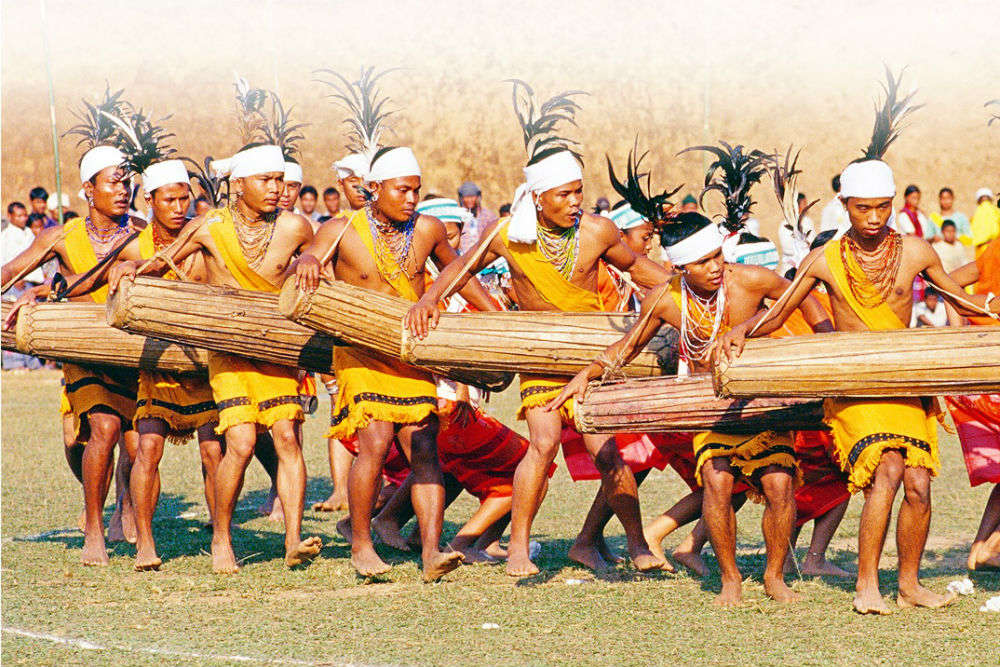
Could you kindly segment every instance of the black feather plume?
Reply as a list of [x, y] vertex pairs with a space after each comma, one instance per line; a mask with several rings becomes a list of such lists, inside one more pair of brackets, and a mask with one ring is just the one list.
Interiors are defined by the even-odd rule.
[[122, 113], [127, 104], [122, 98], [124, 90], [120, 89], [112, 94], [108, 84], [102, 100], [95, 104], [82, 100], [83, 108], [72, 113], [80, 122], [70, 128], [62, 136], [77, 136], [81, 137], [76, 146], [85, 145], [88, 150], [100, 145], [109, 145], [115, 143], [115, 136], [118, 130], [114, 122], [110, 120], [106, 114], [117, 116]]
[[115, 144], [125, 157], [122, 167], [130, 174], [140, 174], [153, 164], [170, 158], [176, 151], [165, 142], [176, 135], [168, 132], [158, 124], [168, 120], [170, 116], [155, 121], [141, 109], [136, 110], [129, 106], [121, 116], [102, 111], [99, 112], [116, 126]]
[[894, 77], [890, 69], [886, 66], [886, 82], [882, 85], [886, 96], [880, 107], [876, 101], [876, 116], [871, 140], [868, 146], [863, 152], [863, 159], [870, 160], [881, 160], [890, 146], [898, 137], [902, 129], [902, 123], [910, 114], [924, 105], [913, 105], [912, 101], [917, 91], [913, 91], [901, 98], [899, 88], [905, 69], [901, 71], [898, 78]]
[[527, 164], [534, 164], [560, 151], [568, 151], [582, 164], [582, 156], [574, 147], [580, 145], [576, 141], [556, 135], [556, 126], [565, 121], [575, 126], [575, 112], [581, 108], [571, 97], [578, 95], [587, 95], [585, 91], [575, 90], [564, 91], [553, 96], [541, 104], [537, 104], [534, 91], [526, 82], [518, 79], [511, 79], [506, 81], [512, 84], [512, 100], [514, 111], [522, 131], [525, 148], [529, 158]]
[[270, 116], [263, 125], [260, 131], [261, 137], [266, 143], [279, 146], [286, 160], [293, 160], [299, 152], [298, 143], [304, 139], [300, 131], [309, 124], [291, 122], [290, 116], [294, 107], [291, 107], [286, 111], [277, 94], [273, 92], [268, 92], [272, 102]]
[[750, 195], [752, 186], [759, 183], [768, 170], [773, 161], [773, 156], [756, 149], [748, 151], [741, 145], [731, 146], [723, 141], [719, 141], [722, 148], [714, 146], [695, 146], [684, 149], [678, 155], [691, 151], [703, 151], [712, 154], [716, 159], [709, 166], [706, 172], [704, 187], [699, 198], [699, 206], [703, 207], [703, 199], [709, 192], [716, 191], [723, 196], [726, 212], [722, 223], [730, 232], [735, 232], [742, 228], [745, 220], [749, 215], [754, 202]]
[[618, 181], [610, 157], [606, 155], [609, 177], [613, 189], [630, 205], [633, 210], [656, 226], [666, 219], [665, 205], [669, 204], [669, 198], [678, 192], [683, 185], [677, 187], [669, 192], [665, 190], [656, 196], [650, 195], [650, 173], [640, 171], [643, 159], [648, 155], [648, 150], [637, 157], [638, 149], [637, 142], [628, 154], [625, 182]]
[[383, 132], [392, 131], [387, 125], [387, 119], [395, 112], [386, 110], [385, 105], [389, 102], [389, 98], [381, 93], [377, 83], [381, 78], [396, 69], [388, 69], [377, 73], [374, 67], [362, 68], [359, 79], [352, 81], [332, 69], [317, 70], [313, 73], [320, 76], [315, 80], [329, 87], [334, 91], [327, 96], [350, 113], [344, 123], [349, 125], [347, 150], [371, 156], [379, 149]]
[[212, 177], [210, 165], [213, 158], [210, 156], [205, 158], [204, 163], [200, 164], [196, 161], [188, 157], [181, 157], [179, 158], [194, 169], [188, 169], [188, 176], [197, 181], [204, 195], [210, 202], [213, 207], [217, 207], [221, 206], [223, 200], [222, 187], [224, 183], [228, 187], [228, 180], [222, 178]]

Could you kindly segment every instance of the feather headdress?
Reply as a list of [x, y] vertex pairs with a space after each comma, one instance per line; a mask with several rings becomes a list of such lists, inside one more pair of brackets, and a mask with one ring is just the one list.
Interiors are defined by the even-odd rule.
[[[214, 208], [222, 205], [224, 199], [228, 199], [228, 179], [214, 174], [210, 166], [213, 160], [211, 156], [205, 157], [203, 165], [190, 158], [182, 155], [179, 159], [192, 167], [188, 169], [188, 175], [197, 182], [203, 193]], [[223, 184], [225, 184], [227, 191], [224, 196], [222, 192]]]
[[666, 190], [655, 196], [650, 194], [650, 173], [640, 171], [642, 162], [649, 153], [647, 150], [637, 157], [638, 149], [637, 142], [628, 155], [626, 170], [626, 177], [624, 182], [619, 181], [615, 173], [611, 159], [606, 155], [609, 177], [612, 187], [631, 207], [634, 211], [651, 222], [655, 226], [667, 219], [667, 209], [668, 200], [681, 189], [682, 185], [668, 192]]
[[585, 91], [571, 90], [558, 93], [539, 105], [536, 101], [534, 90], [525, 82], [517, 78], [506, 81], [512, 84], [512, 101], [515, 114], [522, 130], [525, 148], [529, 158], [527, 164], [532, 165], [559, 151], [568, 151], [582, 164], [582, 156], [574, 147], [580, 145], [575, 141], [555, 134], [556, 126], [565, 121], [575, 126], [575, 112], [581, 108], [571, 97], [578, 95], [587, 95]]
[[80, 122], [69, 129], [61, 136], [80, 136], [77, 146], [85, 145], [88, 150], [100, 145], [109, 145], [115, 143], [115, 136], [118, 130], [117, 126], [110, 120], [108, 114], [118, 117], [128, 105], [122, 98], [124, 88], [112, 93], [108, 84], [102, 100], [95, 105], [83, 99], [83, 108], [72, 113]]
[[797, 167], [797, 163], [801, 149], [792, 154], [793, 147], [789, 146], [782, 162], [776, 150], [772, 157], [770, 172], [774, 187], [774, 191], [779, 205], [781, 208], [785, 226], [794, 231], [800, 231], [800, 225], [802, 218], [810, 208], [817, 203], [819, 198], [809, 202], [807, 206], [800, 211], [798, 205], [797, 177], [802, 173]]
[[377, 73], [374, 67], [362, 68], [358, 79], [352, 81], [332, 69], [318, 69], [313, 73], [320, 76], [315, 80], [333, 89], [328, 97], [348, 111], [349, 115], [343, 122], [349, 126], [347, 149], [353, 153], [361, 153], [373, 159], [379, 151], [383, 133], [391, 130], [386, 121], [395, 112], [384, 109], [390, 98], [382, 94], [378, 84], [380, 79], [396, 69], [388, 69]]
[[261, 88], [251, 87], [247, 80], [234, 73], [235, 79], [234, 87], [236, 92], [236, 113], [243, 145], [250, 144], [258, 140], [267, 123], [263, 111], [264, 104], [268, 96], [268, 92]]
[[917, 91], [914, 90], [901, 98], [899, 88], [905, 69], [901, 71], [898, 78], [894, 77], [890, 69], [886, 66], [886, 81], [882, 86], [886, 96], [880, 107], [876, 101], [876, 115], [871, 140], [868, 146], [863, 152], [861, 160], [882, 160], [889, 147], [898, 137], [902, 129], [902, 123], [910, 114], [924, 105], [913, 105], [912, 101]]
[[[988, 120], [988, 125], [992, 125], [996, 121], [1000, 120], [1000, 114], [991, 111], [991, 117], [989, 121]], [[1000, 107], [1000, 99], [995, 99], [987, 102], [984, 106], [988, 108], [988, 107], [995, 106]]]
[[706, 172], [704, 187], [699, 198], [699, 206], [703, 206], [703, 199], [709, 192], [718, 191], [723, 197], [726, 210], [722, 223], [729, 231], [735, 232], [742, 228], [744, 219], [749, 215], [754, 202], [750, 195], [751, 187], [760, 182], [773, 160], [772, 156], [755, 149], [747, 151], [743, 145], [732, 146], [720, 140], [721, 147], [705, 145], [690, 147], [683, 150], [677, 155], [691, 151], [705, 151], [715, 156], [716, 160], [710, 164]]
[[293, 106], [286, 111], [277, 94], [270, 91], [271, 105], [271, 111], [270, 116], [260, 130], [261, 138], [265, 143], [280, 146], [286, 160], [295, 161], [295, 155], [299, 153], [297, 143], [305, 139], [299, 131], [308, 125], [304, 123], [293, 123], [290, 118]]
[[149, 166], [167, 159], [177, 152], [166, 144], [166, 140], [175, 136], [157, 124], [170, 119], [169, 115], [156, 122], [141, 109], [137, 110], [129, 108], [125, 114], [117, 115], [102, 110], [98, 112], [116, 127], [115, 138], [116, 147], [126, 156], [122, 166], [131, 175], [143, 174]]

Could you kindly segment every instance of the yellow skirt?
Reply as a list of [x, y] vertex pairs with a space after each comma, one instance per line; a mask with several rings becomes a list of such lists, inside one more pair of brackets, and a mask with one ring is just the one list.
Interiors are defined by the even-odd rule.
[[122, 430], [129, 430], [136, 410], [137, 382], [137, 370], [112, 367], [100, 368], [63, 363], [65, 385], [64, 389], [70, 409], [74, 416], [77, 437], [81, 436], [81, 420], [88, 412], [97, 407], [105, 407], [117, 414], [122, 419]]
[[252, 423], [267, 428], [282, 420], [302, 421], [304, 417], [298, 393], [298, 370], [227, 354], [209, 351], [209, 383], [218, 412], [219, 424], [216, 428], [216, 433], [223, 434], [231, 427], [246, 423]]
[[763, 496], [755, 473], [768, 466], [775, 465], [794, 471], [795, 487], [801, 486], [802, 477], [795, 458], [792, 433], [788, 432], [765, 431], [756, 435], [703, 432], [695, 434], [693, 438], [693, 447], [696, 460], [695, 475], [698, 485], [703, 486], [701, 471], [704, 464], [711, 459], [723, 457], [729, 458], [731, 467], [737, 471], [739, 479], [749, 485], [748, 497], [755, 502], [762, 502]]
[[[517, 420], [525, 420], [527, 409], [545, 406], [549, 402], [557, 397], [569, 381], [569, 378], [537, 376], [521, 374], [520, 379], [520, 391], [521, 403], [517, 416]], [[563, 421], [563, 425], [574, 426], [574, 415], [575, 401], [571, 397], [557, 411]]]
[[824, 401], [825, 423], [832, 429], [835, 457], [842, 470], [847, 473], [849, 490], [854, 493], [869, 487], [884, 450], [901, 450], [907, 467], [923, 467], [936, 476], [940, 468], [937, 435], [937, 418], [926, 410], [920, 398], [906, 399], [828, 399]]
[[334, 349], [334, 360], [338, 391], [331, 414], [331, 425], [327, 438], [348, 439], [374, 421], [381, 421], [399, 424], [416, 424], [437, 412], [437, 391], [430, 373], [398, 361], [354, 348], [339, 347]]
[[186, 376], [147, 371], [140, 371], [139, 378], [137, 408], [134, 420], [136, 426], [141, 419], [160, 419], [168, 425], [169, 430], [168, 437], [175, 442], [182, 442], [203, 425], [218, 421], [219, 418], [211, 387], [206, 376]]

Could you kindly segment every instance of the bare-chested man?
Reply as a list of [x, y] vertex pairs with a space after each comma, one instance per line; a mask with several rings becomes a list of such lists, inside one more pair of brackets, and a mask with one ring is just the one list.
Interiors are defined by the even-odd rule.
[[[322, 546], [318, 537], [300, 538], [306, 473], [296, 426], [304, 417], [298, 396], [298, 370], [214, 352], [209, 355], [209, 379], [221, 422], [216, 431], [225, 436], [226, 450], [218, 469], [212, 545], [212, 569], [218, 573], [236, 572], [239, 568], [232, 547], [231, 520], [248, 465], [254, 451], [258, 430], [270, 430], [278, 458], [278, 493], [285, 514], [285, 565], [294, 567], [316, 556]], [[173, 259], [176, 263], [197, 252], [204, 256], [208, 283], [276, 293], [295, 255], [312, 241], [312, 227], [305, 218], [289, 211], [279, 211], [278, 202], [284, 187], [284, 159], [280, 147], [272, 145], [250, 145], [234, 155], [229, 164], [230, 181], [236, 201], [227, 208], [214, 209], [190, 222], [182, 232]], [[115, 266], [108, 281], [113, 291], [123, 276], [136, 274], [139, 267], [134, 261]], [[142, 274], [163, 274], [169, 267], [159, 259], [143, 269]]]
[[[589, 382], [602, 376], [605, 365], [619, 360], [624, 365], [637, 354], [664, 324], [680, 330], [679, 356], [681, 363], [705, 371], [709, 351], [717, 336], [734, 321], [740, 322], [758, 312], [765, 298], [777, 299], [790, 283], [774, 272], [762, 267], [725, 263], [722, 256], [722, 236], [716, 224], [698, 213], [683, 213], [663, 229], [662, 240], [672, 264], [682, 272], [667, 285], [652, 291], [643, 300], [638, 328], [607, 348], [600, 358], [576, 376], [546, 408], [555, 411], [570, 397], [581, 395]], [[749, 484], [750, 493], [763, 498], [766, 505], [762, 525], [768, 557], [763, 582], [767, 594], [778, 601], [791, 602], [799, 597], [784, 583], [783, 568], [795, 520], [794, 477], [796, 466], [790, 434], [767, 431], [753, 436], [703, 432], [694, 436], [697, 481], [704, 487], [702, 512], [721, 571], [722, 590], [715, 603], [725, 606], [739, 604], [742, 599], [742, 577], [736, 563], [736, 526], [732, 491], [737, 481]], [[830, 330], [829, 318], [817, 301], [810, 299], [802, 304], [807, 321], [815, 328]]]
[[[462, 563], [460, 551], [441, 552], [440, 536], [443, 519], [444, 491], [436, 444], [438, 427], [436, 389], [430, 373], [359, 349], [342, 347], [334, 349], [338, 394], [328, 436], [339, 439], [357, 436], [358, 456], [351, 467], [348, 490], [352, 537], [351, 562], [361, 576], [377, 576], [391, 569], [375, 551], [371, 536], [371, 514], [380, 488], [382, 466], [395, 436], [412, 466], [414, 478], [412, 498], [421, 534], [424, 581], [436, 580]], [[431, 257], [441, 268], [458, 257], [448, 242], [444, 225], [435, 218], [415, 213], [421, 184], [421, 170], [410, 148], [383, 149], [372, 161], [367, 177], [371, 198], [366, 208], [354, 212], [349, 219], [335, 218], [324, 223], [313, 244], [305, 250], [294, 268], [300, 289], [316, 289], [322, 268], [318, 257], [326, 257], [334, 242], [340, 238], [331, 258], [333, 274], [338, 280], [416, 302], [425, 289], [425, 262]], [[462, 295], [482, 311], [497, 309], [478, 281], [471, 282]]]

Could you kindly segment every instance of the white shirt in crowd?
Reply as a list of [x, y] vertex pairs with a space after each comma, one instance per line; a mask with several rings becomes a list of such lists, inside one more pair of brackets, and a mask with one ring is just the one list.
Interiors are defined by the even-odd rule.
[[[2, 245], [2, 258], [5, 265], [26, 249], [33, 243], [35, 236], [28, 227], [20, 228], [12, 224], [8, 224], [0, 233], [0, 245]], [[42, 268], [37, 268], [25, 276], [23, 280], [33, 283], [40, 284], [45, 281]]]
[[929, 309], [925, 301], [920, 301], [914, 304], [911, 315], [910, 328], [924, 327], [928, 325], [918, 320], [921, 316], [930, 321], [934, 327], [945, 327], [948, 323], [948, 314], [943, 299], [938, 298], [936, 307], [933, 311]]
[[969, 262], [971, 260], [969, 251], [966, 246], [957, 240], [953, 243], [948, 243], [943, 240], [940, 240], [931, 245], [940, 258], [944, 269], [948, 274]]
[[779, 224], [778, 237], [782, 255], [781, 274], [785, 273], [790, 269], [798, 267], [810, 250], [810, 246], [815, 236], [815, 227], [813, 222], [808, 216], [804, 216], [800, 222], [799, 229], [792, 228], [783, 221]]
[[820, 229], [818, 233], [830, 230], [835, 230], [839, 232], [845, 231], [850, 225], [850, 221], [849, 216], [839, 197], [835, 196], [824, 207], [821, 214]]

